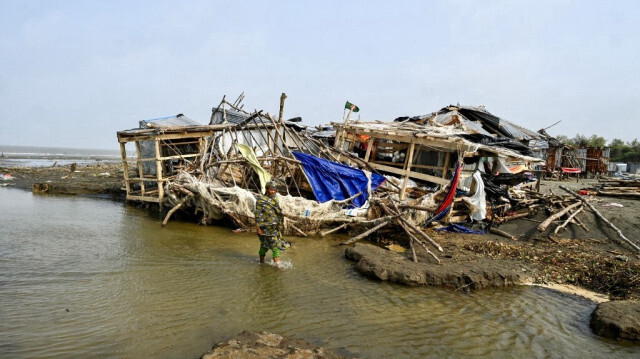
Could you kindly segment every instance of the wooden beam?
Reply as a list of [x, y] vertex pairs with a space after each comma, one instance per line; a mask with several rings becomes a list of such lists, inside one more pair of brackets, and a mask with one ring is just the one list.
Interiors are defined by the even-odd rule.
[[[410, 171], [409, 173], [409, 177], [427, 181], [443, 185], [449, 184], [450, 180], [445, 180], [439, 177], [434, 176], [416, 172]], [[400, 175], [404, 175], [404, 171], [401, 169], [370, 162], [369, 165], [377, 170], [381, 170]]]

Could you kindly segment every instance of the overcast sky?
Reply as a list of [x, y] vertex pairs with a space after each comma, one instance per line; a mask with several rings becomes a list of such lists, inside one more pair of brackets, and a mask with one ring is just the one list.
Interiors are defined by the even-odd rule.
[[280, 94], [286, 92], [285, 118], [300, 116], [310, 126], [341, 120], [346, 100], [359, 106], [362, 121], [390, 121], [399, 116], [427, 114], [450, 104], [483, 105], [493, 114], [534, 130], [562, 121], [548, 130], [552, 135], [597, 135], [629, 141], [640, 136], [640, 1], [314, 1], [96, 1], [46, 1], [0, 0], [0, 145], [33, 145], [82, 148], [118, 149], [116, 131], [137, 127], [139, 121], [182, 113], [204, 125], [224, 94], [233, 99], [245, 91], [245, 109], [262, 109], [277, 116]]

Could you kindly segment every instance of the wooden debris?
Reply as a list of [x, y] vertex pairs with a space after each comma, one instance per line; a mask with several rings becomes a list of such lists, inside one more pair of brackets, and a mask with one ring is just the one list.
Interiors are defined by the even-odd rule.
[[590, 208], [594, 213], [610, 227], [615, 230], [619, 237], [623, 239], [627, 243], [633, 247], [636, 251], [640, 251], [640, 247], [627, 238], [622, 234], [621, 230], [616, 227], [608, 220], [591, 204], [585, 199], [580, 196], [570, 189], [566, 187], [561, 185], [560, 188], [571, 194], [573, 196], [577, 198]]
[[364, 238], [387, 225], [391, 222], [385, 221], [381, 223], [368, 230], [361, 234], [348, 240], [344, 241], [339, 244], [343, 245], [348, 245], [354, 243], [359, 240]]
[[548, 226], [550, 224], [556, 219], [561, 217], [572, 209], [579, 206], [581, 202], [577, 202], [573, 204], [554, 214], [549, 217], [538, 226], [538, 230], [543, 233]]
[[516, 240], [518, 239], [517, 236], [511, 234], [505, 231], [492, 227], [489, 230], [490, 233], [496, 234], [501, 236], [512, 240]]

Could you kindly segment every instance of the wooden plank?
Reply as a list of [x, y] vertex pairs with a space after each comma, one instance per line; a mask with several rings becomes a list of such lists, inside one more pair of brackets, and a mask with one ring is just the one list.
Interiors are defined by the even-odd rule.
[[373, 143], [375, 138], [372, 136], [371, 136], [368, 141], [367, 149], [366, 152], [364, 160], [366, 162], [368, 162], [372, 149]]
[[134, 200], [148, 202], [160, 203], [160, 199], [156, 197], [143, 196], [127, 195], [126, 198], [126, 200]]
[[[450, 182], [439, 177], [411, 171], [409, 173], [409, 177], [427, 181], [439, 184], [445, 185]], [[404, 170], [400, 169], [375, 163], [369, 163], [372, 167], [378, 170], [386, 171], [392, 173], [400, 175], [404, 175]]]

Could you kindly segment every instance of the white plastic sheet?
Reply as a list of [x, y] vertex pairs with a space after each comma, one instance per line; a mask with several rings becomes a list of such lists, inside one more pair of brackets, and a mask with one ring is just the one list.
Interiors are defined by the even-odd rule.
[[472, 196], [468, 197], [466, 202], [470, 204], [471, 210], [470, 217], [474, 220], [478, 221], [482, 220], [486, 218], [486, 195], [483, 182], [480, 171], [476, 171], [473, 176], [473, 178], [476, 183], [476, 191]]

